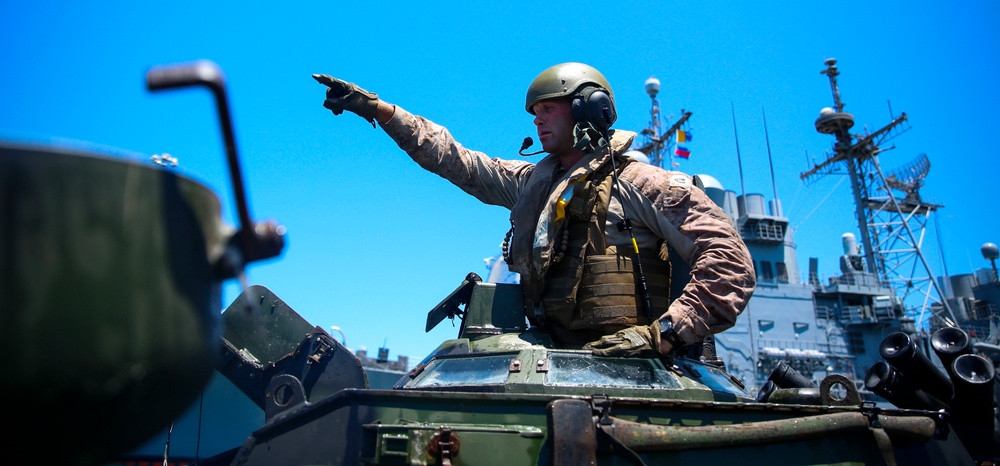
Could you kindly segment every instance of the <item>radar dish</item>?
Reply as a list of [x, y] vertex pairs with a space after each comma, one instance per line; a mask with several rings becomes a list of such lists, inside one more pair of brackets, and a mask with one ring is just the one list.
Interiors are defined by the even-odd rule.
[[907, 195], [916, 195], [919, 188], [923, 186], [923, 181], [930, 169], [930, 163], [926, 154], [921, 154], [912, 161], [892, 171], [886, 178], [886, 184], [892, 188], [907, 193]]

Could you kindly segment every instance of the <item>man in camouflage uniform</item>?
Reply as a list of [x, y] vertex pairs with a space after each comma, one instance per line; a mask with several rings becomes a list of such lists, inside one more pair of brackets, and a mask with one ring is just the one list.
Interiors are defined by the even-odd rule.
[[[733, 326], [754, 291], [755, 275], [749, 251], [722, 211], [695, 185], [689, 175], [631, 161], [623, 155], [636, 136], [633, 132], [609, 129], [615, 118], [613, 93], [606, 79], [595, 68], [579, 63], [563, 63], [543, 71], [528, 88], [525, 108], [532, 116], [543, 151], [549, 154], [537, 164], [496, 158], [462, 147], [445, 128], [387, 102], [353, 84], [325, 75], [312, 76], [327, 88], [324, 106], [337, 115], [348, 110], [381, 127], [420, 166], [441, 176], [483, 202], [511, 209], [511, 229], [504, 243], [504, 255], [510, 270], [520, 273], [527, 315], [532, 324], [546, 329], [556, 343], [569, 347], [582, 347], [604, 356], [634, 356], [642, 354], [666, 354]], [[666, 251], [671, 250], [691, 266], [690, 280], [679, 297], [670, 300], [670, 265]], [[647, 286], [639, 287], [637, 277], [645, 276]]]

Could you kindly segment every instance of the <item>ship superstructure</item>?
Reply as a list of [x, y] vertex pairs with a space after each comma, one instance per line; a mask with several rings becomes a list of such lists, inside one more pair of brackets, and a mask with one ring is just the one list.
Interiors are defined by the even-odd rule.
[[940, 327], [958, 326], [966, 330], [985, 352], [995, 348], [1000, 310], [1000, 289], [994, 261], [1000, 254], [992, 243], [983, 246], [983, 257], [993, 262], [993, 269], [981, 269], [976, 273], [936, 279], [920, 247], [930, 218], [941, 206], [922, 199], [918, 193], [931, 165], [925, 153], [901, 168], [884, 173], [879, 164], [880, 145], [907, 129], [905, 113], [878, 131], [850, 134], [854, 116], [844, 112], [836, 79], [839, 73], [835, 59], [828, 59], [823, 74], [829, 77], [835, 106], [822, 109], [815, 125], [818, 132], [836, 136], [831, 157], [801, 175], [807, 182], [825, 174], [846, 173], [851, 179], [861, 240], [860, 245], [853, 232], [843, 233], [839, 275], [820, 281], [817, 258], [809, 258], [808, 272], [800, 275], [793, 229], [783, 215], [776, 189], [770, 202], [760, 193], [738, 195], [707, 174], [696, 177], [707, 194], [723, 209], [744, 240], [753, 257], [757, 278], [756, 292], [735, 327], [715, 336], [718, 356], [730, 371], [750, 387], [761, 387], [781, 360], [815, 381], [831, 373], [847, 374], [864, 394], [864, 381], [869, 369], [881, 359], [879, 347], [885, 337], [898, 331], [912, 336], [931, 359], [937, 361], [930, 348], [930, 335]]
[[920, 326], [928, 316], [932, 328], [955, 325], [955, 319], [941, 286], [936, 281], [921, 247], [929, 219], [942, 206], [922, 199], [918, 191], [930, 168], [930, 161], [924, 153], [908, 164], [890, 172], [884, 171], [880, 165], [879, 153], [890, 148], [882, 147], [891, 139], [909, 129], [907, 115], [903, 113], [878, 130], [853, 133], [854, 117], [845, 111], [837, 81], [839, 73], [835, 58], [825, 60], [827, 68], [820, 72], [828, 77], [835, 106], [823, 108], [814, 125], [818, 132], [834, 136], [835, 140], [828, 158], [800, 175], [808, 183], [826, 174], [846, 172], [851, 184], [866, 270], [876, 274], [880, 282], [893, 288], [903, 300], [908, 316], [917, 320]]

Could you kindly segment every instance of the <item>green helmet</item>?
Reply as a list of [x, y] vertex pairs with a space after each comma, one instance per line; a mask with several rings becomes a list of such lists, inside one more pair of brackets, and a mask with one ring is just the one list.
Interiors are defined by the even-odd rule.
[[614, 99], [611, 87], [605, 77], [597, 70], [589, 65], [573, 62], [569, 62], [552, 66], [541, 73], [533, 80], [527, 91], [525, 108], [528, 113], [535, 115], [531, 107], [539, 101], [562, 97], [577, 96], [586, 84], [591, 84], [607, 91], [610, 97], [612, 106]]

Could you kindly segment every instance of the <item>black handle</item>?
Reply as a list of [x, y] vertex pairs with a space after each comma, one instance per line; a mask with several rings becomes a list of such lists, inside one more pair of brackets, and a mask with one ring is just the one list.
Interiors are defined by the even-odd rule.
[[196, 86], [205, 86], [211, 90], [216, 104], [220, 124], [225, 144], [230, 174], [240, 225], [239, 237], [243, 254], [243, 261], [248, 262], [277, 255], [283, 247], [283, 228], [270, 223], [257, 226], [251, 218], [244, 186], [225, 86], [225, 79], [218, 65], [208, 60], [200, 60], [191, 63], [159, 66], [151, 68], [146, 75], [147, 90], [156, 91]]

